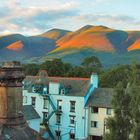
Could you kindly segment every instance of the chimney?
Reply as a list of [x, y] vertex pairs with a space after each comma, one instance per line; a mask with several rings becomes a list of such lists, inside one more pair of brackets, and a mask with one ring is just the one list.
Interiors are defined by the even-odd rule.
[[94, 87], [98, 88], [98, 77], [97, 73], [92, 73], [90, 78], [90, 82], [93, 86], [94, 84]]
[[24, 119], [22, 111], [23, 106], [22, 103], [22, 82], [25, 77], [24, 72], [23, 74], [22, 68], [19, 62], [13, 61], [15, 62], [8, 62], [4, 63], [2, 68], [0, 70], [0, 140], [9, 140], [7, 139], [14, 140], [36, 140], [37, 134], [35, 131], [28, 127], [28, 126], [25, 120]]

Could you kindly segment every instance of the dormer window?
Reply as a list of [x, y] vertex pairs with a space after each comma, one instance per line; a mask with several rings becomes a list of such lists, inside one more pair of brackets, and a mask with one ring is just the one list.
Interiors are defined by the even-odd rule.
[[43, 94], [47, 94], [47, 87], [44, 87], [43, 90]]
[[35, 87], [32, 87], [32, 92], [35, 93], [36, 92]]

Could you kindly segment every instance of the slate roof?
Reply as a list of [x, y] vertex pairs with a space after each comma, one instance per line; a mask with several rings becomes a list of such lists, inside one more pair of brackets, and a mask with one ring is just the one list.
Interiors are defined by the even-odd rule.
[[[39, 76], [27, 76], [25, 80], [24, 81], [25, 85], [28, 84], [38, 84], [43, 83], [41, 84], [48, 85], [50, 81], [51, 82], [57, 82], [64, 86], [65, 87], [66, 87], [70, 86], [71, 88], [68, 94], [66, 95], [69, 96], [85, 96], [90, 86], [90, 78], [79, 78], [63, 77], [46, 77], [41, 79]], [[31, 92], [31, 89], [30, 90]]]
[[112, 108], [112, 102], [113, 96], [115, 92], [116, 91], [112, 88], [96, 88], [93, 92], [91, 96], [90, 96], [86, 106], [92, 106], [99, 107], [108, 108]]
[[33, 109], [32, 105], [24, 105], [23, 108], [24, 118], [27, 120], [37, 119], [40, 118], [39, 114], [38, 114], [34, 108]]
[[17, 125], [19, 126], [10, 127], [3, 125], [2, 127], [1, 125], [1, 129], [0, 140], [43, 140], [42, 138], [38, 136], [39, 134], [35, 131], [27, 126]]

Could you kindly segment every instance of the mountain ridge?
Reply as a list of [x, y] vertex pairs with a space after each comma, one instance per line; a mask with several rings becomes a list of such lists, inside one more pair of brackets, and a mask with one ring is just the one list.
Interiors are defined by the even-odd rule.
[[[82, 27], [75, 31], [64, 30], [55, 28], [36, 36], [31, 36], [27, 37], [23, 35], [19, 34], [13, 34], [5, 36], [0, 36], [0, 61], [2, 61], [14, 59], [25, 62], [42, 62], [48, 59], [60, 58], [67, 62], [74, 64], [80, 64], [82, 60], [86, 57], [94, 55], [98, 57], [103, 63], [103, 65], [112, 65], [120, 63], [130, 63], [131, 59], [135, 59], [140, 60], [140, 31], [130, 31], [116, 30], [102, 25], [98, 26], [87, 25]], [[110, 62], [108, 61], [110, 57]]]

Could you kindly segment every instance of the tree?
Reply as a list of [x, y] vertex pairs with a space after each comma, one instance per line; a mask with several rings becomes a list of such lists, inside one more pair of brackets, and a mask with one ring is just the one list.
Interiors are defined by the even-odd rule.
[[46, 61], [40, 65], [40, 69], [46, 69], [48, 71], [48, 75], [51, 76], [65, 76], [69, 71], [70, 69], [71, 71], [72, 67], [70, 64], [66, 63], [65, 63], [60, 59], [55, 59], [51, 61]]
[[139, 140], [140, 138], [140, 96], [140, 75], [139, 70], [136, 66], [136, 65], [132, 66], [131, 73], [129, 76], [127, 84], [122, 84], [122, 82], [119, 83], [116, 88], [116, 93], [114, 96], [112, 103], [114, 110], [114, 117], [107, 119], [107, 125], [110, 131], [109, 133], [104, 136], [104, 140]]
[[130, 105], [129, 104], [130, 108], [131, 117], [132, 129], [131, 136], [133, 140], [140, 140], [140, 69], [138, 69], [138, 65], [137, 67], [134, 63], [132, 66], [132, 73], [131, 73], [129, 81], [130, 81], [129, 85], [128, 86], [128, 92], [131, 98]]
[[66, 76], [71, 77], [89, 77], [89, 73], [85, 70], [87, 69], [77, 66], [74, 67], [68, 72]]
[[102, 65], [100, 61], [97, 57], [93, 56], [89, 57], [88, 57], [83, 60], [82, 65], [82, 66], [88, 70], [90, 74], [93, 72], [100, 73], [101, 71]]
[[127, 86], [126, 85], [128, 81], [129, 75], [130, 77], [131, 69], [129, 65], [120, 65], [122, 66], [117, 66], [104, 71], [104, 72], [100, 74], [99, 79], [100, 77], [100, 87], [108, 87], [112, 88], [117, 86], [117, 85], [120, 81], [121, 79], [123, 86]]
[[25, 64], [24, 63], [23, 68], [25, 75], [32, 75], [33, 76], [37, 75], [37, 74], [39, 70], [39, 65], [35, 64]]

